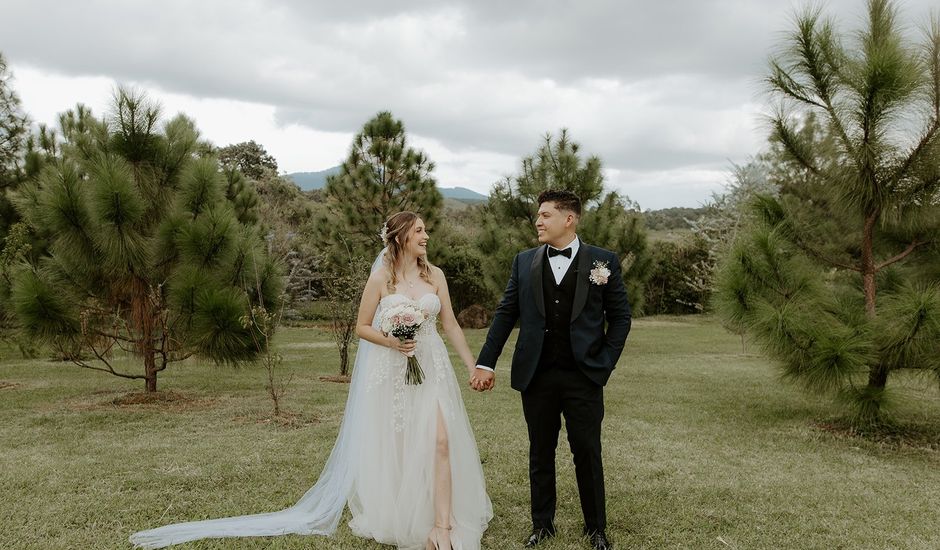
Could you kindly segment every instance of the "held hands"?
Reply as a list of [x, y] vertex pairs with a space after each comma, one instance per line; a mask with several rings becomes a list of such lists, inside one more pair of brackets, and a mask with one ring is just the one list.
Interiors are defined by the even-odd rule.
[[479, 392], [491, 390], [495, 387], [495, 372], [489, 370], [478, 368], [473, 369], [469, 383], [471, 388]]

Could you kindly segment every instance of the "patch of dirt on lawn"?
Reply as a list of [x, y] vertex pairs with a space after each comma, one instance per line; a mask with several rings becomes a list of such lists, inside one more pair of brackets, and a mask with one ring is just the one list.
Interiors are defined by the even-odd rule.
[[634, 325], [640, 327], [666, 327], [693, 326], [701, 321], [696, 319], [685, 317], [672, 317], [663, 315], [663, 316], [648, 318], [642, 317], [633, 320]]
[[319, 379], [321, 381], [339, 383], [350, 383], [352, 377], [348, 376], [338, 375], [332, 376], [320, 376]]
[[281, 411], [279, 417], [269, 413], [265, 413], [254, 415], [237, 416], [233, 420], [240, 422], [250, 422], [258, 424], [268, 424], [286, 428], [301, 428], [310, 425], [319, 423], [321, 419], [316, 415], [285, 411]]
[[332, 342], [297, 342], [293, 343], [285, 343], [278, 346], [281, 349], [312, 349], [335, 348], [336, 344]]
[[12, 389], [17, 387], [20, 385], [12, 382], [0, 381], [0, 390], [8, 389]]
[[840, 439], [859, 439], [895, 449], [908, 448], [931, 451], [940, 451], [940, 430], [933, 426], [888, 424], [862, 428], [852, 426], [847, 421], [822, 421], [814, 423], [815, 428], [828, 433]]
[[[87, 400], [75, 401], [69, 404], [69, 408], [73, 410], [105, 410], [109, 409], [128, 410], [156, 410], [172, 412], [181, 412], [206, 409], [217, 405], [222, 401], [218, 398], [206, 396], [199, 394], [171, 390], [169, 391], [119, 393], [113, 397], [104, 401], [94, 400]], [[95, 392], [93, 395], [115, 394], [115, 392]]]

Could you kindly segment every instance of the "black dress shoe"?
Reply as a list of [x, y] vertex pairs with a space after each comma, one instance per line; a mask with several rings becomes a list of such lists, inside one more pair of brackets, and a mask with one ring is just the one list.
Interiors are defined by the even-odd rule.
[[613, 546], [611, 542], [607, 539], [606, 534], [602, 531], [592, 532], [589, 536], [592, 546], [593, 550], [612, 550]]
[[547, 528], [535, 528], [528, 538], [524, 546], [526, 548], [531, 548], [535, 547], [544, 540], [555, 536], [555, 531]]

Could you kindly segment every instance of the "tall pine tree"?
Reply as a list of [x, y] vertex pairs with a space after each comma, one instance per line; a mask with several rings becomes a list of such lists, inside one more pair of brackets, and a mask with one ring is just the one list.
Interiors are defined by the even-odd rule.
[[[62, 356], [78, 366], [145, 382], [146, 391], [156, 391], [158, 374], [173, 362], [197, 354], [223, 363], [239, 363], [257, 356], [258, 327], [243, 322], [252, 306], [261, 305], [272, 311], [281, 288], [276, 268], [267, 258], [237, 177], [221, 173], [216, 158], [202, 154], [210, 148], [200, 142], [193, 122], [181, 115], [161, 125], [158, 109], [141, 94], [119, 89], [110, 116], [97, 120], [83, 107], [60, 117], [61, 142], [36, 181], [24, 186], [17, 199], [17, 208], [36, 236], [49, 242], [48, 252], [31, 262], [21, 264], [12, 278], [12, 307], [24, 331], [53, 345]], [[131, 371], [120, 358], [125, 354], [141, 360], [141, 371]]]
[[[349, 301], [357, 302], [368, 275], [368, 267], [383, 245], [379, 235], [382, 225], [394, 213], [406, 210], [416, 212], [432, 231], [444, 202], [432, 174], [434, 165], [424, 153], [408, 146], [404, 125], [389, 112], [380, 112], [366, 123], [354, 139], [347, 159], [342, 165], [339, 173], [327, 179], [325, 207], [317, 222], [318, 239], [323, 243], [327, 257], [323, 276], [331, 280], [324, 285], [329, 301], [336, 306]], [[332, 307], [332, 319], [340, 355], [341, 372], [348, 364], [350, 330], [355, 321], [355, 308]], [[341, 285], [329, 284], [341, 281]]]
[[[780, 361], [786, 374], [816, 391], [835, 391], [854, 404], [857, 423], [870, 423], [882, 420], [889, 374], [901, 370], [927, 371], [940, 378], [940, 185], [940, 19], [934, 17], [922, 43], [911, 45], [900, 27], [895, 6], [887, 0], [869, 0], [867, 26], [847, 41], [818, 10], [807, 10], [798, 17], [780, 55], [772, 60], [767, 82], [781, 106], [773, 121], [773, 140], [789, 168], [772, 171], [779, 184], [779, 197], [762, 196], [754, 205], [755, 221], [741, 234], [720, 274], [719, 302], [727, 321], [753, 335], [769, 354]], [[810, 115], [825, 123], [820, 131], [807, 131]]]
[[380, 112], [365, 124], [353, 140], [350, 152], [339, 173], [328, 178], [326, 189], [327, 215], [321, 218], [321, 228], [341, 262], [348, 254], [371, 260], [382, 246], [379, 234], [382, 225], [388, 217], [397, 212], [407, 210], [419, 213], [430, 231], [437, 221], [444, 200], [433, 176], [434, 165], [424, 153], [408, 146], [404, 125], [389, 112]]
[[17, 216], [9, 196], [25, 178], [24, 166], [27, 149], [27, 140], [29, 133], [29, 119], [22, 110], [20, 99], [12, 87], [12, 76], [4, 56], [0, 52], [0, 248], [2, 248], [4, 239], [10, 226], [16, 222]]
[[589, 244], [609, 249], [617, 253], [621, 260], [624, 282], [635, 314], [642, 314], [645, 283], [650, 274], [651, 262], [643, 221], [637, 207], [614, 192], [605, 192], [601, 160], [595, 156], [582, 158], [579, 144], [571, 140], [566, 130], [562, 130], [557, 139], [548, 134], [534, 156], [523, 158], [521, 172], [496, 184], [482, 212], [482, 228], [478, 247], [484, 251], [484, 271], [487, 283], [495, 296], [501, 295], [511, 268], [513, 257], [520, 251], [538, 245], [535, 225], [538, 209], [537, 196], [547, 189], [568, 190], [578, 195], [582, 203], [582, 217], [578, 230], [579, 237]]

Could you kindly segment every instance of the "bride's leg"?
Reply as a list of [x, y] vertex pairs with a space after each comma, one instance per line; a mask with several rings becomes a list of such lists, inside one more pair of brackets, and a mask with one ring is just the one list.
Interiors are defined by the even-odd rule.
[[437, 422], [434, 469], [434, 491], [435, 525], [432, 536], [437, 548], [444, 550], [450, 550], [450, 543], [449, 530], [451, 526], [452, 489], [451, 468], [448, 434], [440, 406], [437, 407]]

